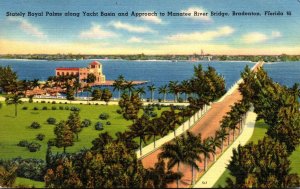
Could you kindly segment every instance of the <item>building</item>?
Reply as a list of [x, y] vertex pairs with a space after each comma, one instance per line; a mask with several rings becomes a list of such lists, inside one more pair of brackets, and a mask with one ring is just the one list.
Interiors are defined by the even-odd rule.
[[66, 68], [62, 67], [56, 68], [55, 73], [56, 71], [56, 76], [60, 76], [73, 75], [79, 76], [80, 83], [81, 82], [85, 82], [87, 78], [88, 74], [94, 74], [96, 77], [95, 83], [97, 84], [105, 83], [106, 81], [105, 75], [102, 72], [102, 65], [101, 63], [97, 61], [94, 61], [90, 63], [87, 68], [80, 68], [72, 67]]

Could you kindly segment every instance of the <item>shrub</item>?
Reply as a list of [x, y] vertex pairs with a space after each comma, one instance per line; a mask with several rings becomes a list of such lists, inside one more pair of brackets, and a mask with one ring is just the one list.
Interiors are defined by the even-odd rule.
[[50, 103], [50, 101], [47, 101], [47, 103]]
[[41, 100], [41, 103], [45, 103], [44, 99], [42, 102]]
[[64, 103], [67, 104], [67, 102]]
[[107, 120], [106, 125], [111, 125], [111, 123], [112, 122], [108, 121]]
[[122, 114], [122, 110], [121, 109], [117, 109], [117, 111], [115, 111], [119, 114]]
[[57, 110], [57, 107], [53, 106], [52, 105], [52, 110]]
[[22, 110], [27, 110], [28, 108], [29, 107], [26, 106], [22, 107]]
[[159, 98], [158, 101], [159, 102], [161, 102], [163, 100]]
[[23, 147], [27, 147], [29, 143], [27, 140], [23, 140], [19, 141], [20, 142], [16, 145]]
[[34, 107], [33, 110], [39, 110], [39, 108], [38, 107]]
[[99, 116], [100, 119], [103, 120], [107, 120], [109, 118], [109, 114], [105, 113], [101, 113]]
[[73, 111], [80, 111], [80, 109], [76, 107], [71, 107], [70, 110]]
[[95, 103], [95, 105], [100, 105], [97, 103]]
[[48, 109], [47, 106], [45, 106], [41, 109], [43, 110], [47, 110]]
[[178, 100], [179, 103], [182, 103], [183, 102], [183, 98], [179, 97]]
[[87, 119], [84, 119], [81, 123], [81, 127], [87, 127], [91, 125], [91, 120]]
[[36, 137], [37, 140], [43, 141], [45, 137], [45, 135], [43, 134], [38, 134]]
[[157, 113], [155, 112], [151, 112], [150, 115], [152, 117], [157, 117]]
[[52, 104], [56, 104], [56, 101], [52, 101]]
[[49, 139], [47, 143], [48, 146], [55, 146], [56, 144], [56, 143], [55, 139]]
[[63, 106], [59, 106], [59, 110], [64, 110], [64, 107]]
[[41, 145], [40, 144], [35, 142], [31, 142], [30, 145], [29, 143], [27, 147], [30, 152], [35, 152], [40, 150]]
[[62, 104], [62, 102], [59, 102], [59, 104]]
[[95, 129], [98, 130], [103, 130], [103, 124], [101, 122], [97, 122], [95, 125]]
[[65, 106], [65, 110], [69, 110], [69, 107], [67, 106]]
[[[40, 159], [31, 158], [25, 159], [23, 159], [19, 157], [20, 158], [13, 158], [10, 162], [17, 165], [18, 169], [17, 168], [16, 174], [17, 176], [34, 180], [43, 181], [43, 180], [45, 173], [46, 170], [45, 169], [46, 165], [44, 161]], [[4, 160], [0, 160], [0, 165], [2, 165], [6, 163], [8, 161]]]
[[47, 119], [47, 123], [50, 124], [55, 124], [56, 123], [56, 119], [51, 117]]
[[32, 122], [32, 124], [30, 126], [31, 128], [36, 129], [40, 128], [42, 126], [37, 122]]

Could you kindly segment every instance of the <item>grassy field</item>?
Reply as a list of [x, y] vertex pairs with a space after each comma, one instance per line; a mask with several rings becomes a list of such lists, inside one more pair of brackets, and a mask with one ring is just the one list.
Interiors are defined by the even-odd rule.
[[[91, 105], [58, 104], [38, 103], [25, 103], [18, 106], [18, 116], [14, 117], [14, 105], [9, 106], [5, 105], [0, 109], [0, 126], [1, 130], [0, 135], [0, 156], [4, 159], [9, 159], [15, 157], [44, 159], [48, 140], [54, 138], [54, 125], [47, 124], [46, 120], [50, 117], [56, 118], [57, 122], [61, 120], [67, 120], [71, 110], [59, 110], [59, 106], [65, 107], [67, 106], [72, 107], [72, 106], [80, 108], [80, 116], [82, 121], [84, 118], [92, 120], [92, 125], [83, 129], [79, 134], [79, 141], [74, 143], [74, 146], [67, 148], [67, 152], [74, 152], [84, 148], [90, 148], [92, 140], [96, 138], [99, 134], [99, 133], [107, 131], [114, 137], [116, 132], [121, 131], [125, 131], [132, 122], [124, 119], [121, 115], [116, 112], [119, 106]], [[16, 146], [20, 140], [34, 141], [40, 143], [42, 146], [40, 151], [36, 152], [29, 152], [28, 148]], [[102, 122], [104, 126], [104, 131], [99, 131], [95, 130], [94, 125], [98, 121]], [[29, 127], [33, 120], [41, 124], [41, 128], [37, 129], [33, 129]], [[100, 120], [98, 116], [102, 113], [108, 113], [111, 117], [107, 120]], [[38, 141], [35, 136], [40, 133], [45, 134], [46, 138], [42, 141]], [[53, 152], [63, 152], [62, 148], [53, 147]], [[162, 111], [170, 108], [166, 107], [156, 111], [159, 116]], [[105, 125], [106, 121], [110, 121], [112, 125]], [[24, 106], [28, 107], [28, 110], [21, 110]], [[47, 106], [48, 110], [42, 110], [43, 106]], [[58, 110], [50, 110], [54, 105]], [[32, 110], [35, 106], [40, 110]]]
[[[252, 136], [249, 141], [249, 142], [253, 141], [251, 142], [257, 143], [259, 139], [262, 139], [267, 131], [268, 125], [262, 120], [260, 120], [256, 122], [254, 132]], [[293, 153], [290, 157], [292, 170], [290, 171], [293, 173], [298, 173], [296, 174], [300, 175], [300, 147], [298, 147]], [[225, 171], [215, 184], [214, 187], [215, 188], [220, 187], [218, 186], [225, 187], [227, 177], [234, 178], [232, 177], [231, 177], [228, 169], [225, 170]]]
[[18, 177], [17, 176], [15, 183], [14, 182], [14, 187], [18, 187], [31, 188], [43, 188], [45, 187], [45, 183], [43, 182], [36, 181], [24, 178]]

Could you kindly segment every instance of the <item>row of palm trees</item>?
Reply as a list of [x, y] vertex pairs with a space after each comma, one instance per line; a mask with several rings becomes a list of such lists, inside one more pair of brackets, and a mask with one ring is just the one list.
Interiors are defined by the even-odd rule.
[[[180, 172], [180, 165], [183, 164], [190, 166], [192, 175], [191, 184], [194, 185], [194, 169], [200, 171], [199, 163], [204, 161], [204, 165], [203, 170], [207, 172], [209, 158], [213, 157], [213, 161], [216, 161], [217, 149], [221, 149], [221, 154], [224, 150], [224, 141], [228, 138], [228, 147], [230, 143], [230, 135], [235, 136], [235, 131], [237, 127], [240, 131], [245, 120], [245, 116], [250, 106], [248, 102], [242, 101], [234, 104], [230, 112], [228, 112], [221, 122], [221, 126], [215, 133], [214, 137], [210, 136], [202, 140], [201, 134], [195, 135], [189, 132], [188, 132], [176, 138], [170, 142], [163, 145], [162, 152], [158, 155], [159, 159], [167, 159], [167, 166], [169, 170], [176, 166], [177, 168], [177, 172]], [[177, 188], [179, 185], [179, 180], [177, 180]]]
[[174, 94], [174, 102], [177, 102], [180, 98], [180, 94], [185, 94], [185, 101], [187, 101], [188, 95], [189, 97], [192, 93], [189, 80], [183, 80], [182, 82], [174, 81], [170, 81], [169, 84], [166, 84], [157, 88], [154, 84], [149, 85], [145, 88], [144, 86], [140, 87], [135, 87], [132, 81], [129, 81], [125, 80], [124, 76], [120, 75], [119, 75], [117, 79], [114, 81], [113, 86], [113, 91], [118, 91], [118, 98], [122, 97], [121, 96], [121, 93], [128, 93], [130, 97], [133, 92], [134, 92], [138, 94], [140, 98], [144, 98], [143, 97], [146, 93], [146, 88], [150, 93], [150, 102], [154, 101], [154, 97], [155, 91], [159, 91], [157, 92], [162, 95], [162, 101], [165, 102], [166, 100], [167, 94]]

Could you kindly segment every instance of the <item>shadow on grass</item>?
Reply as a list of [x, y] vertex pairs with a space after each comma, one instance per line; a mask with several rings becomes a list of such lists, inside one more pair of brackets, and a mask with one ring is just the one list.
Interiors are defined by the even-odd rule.
[[16, 118], [16, 116], [12, 115], [5, 115], [5, 117]]

